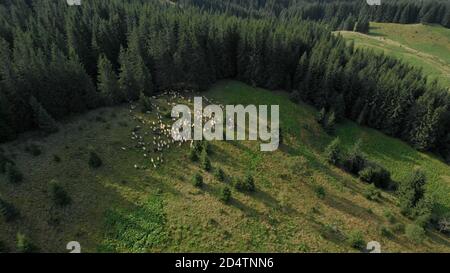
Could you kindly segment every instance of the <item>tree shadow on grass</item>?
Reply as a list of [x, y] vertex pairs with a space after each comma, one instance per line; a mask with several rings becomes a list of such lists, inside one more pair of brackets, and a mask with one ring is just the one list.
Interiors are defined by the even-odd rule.
[[322, 201], [329, 206], [341, 211], [352, 216], [356, 218], [367, 220], [374, 220], [378, 222], [382, 222], [382, 218], [377, 215], [369, 213], [367, 209], [356, 204], [351, 201], [344, 198], [333, 195], [327, 195]]

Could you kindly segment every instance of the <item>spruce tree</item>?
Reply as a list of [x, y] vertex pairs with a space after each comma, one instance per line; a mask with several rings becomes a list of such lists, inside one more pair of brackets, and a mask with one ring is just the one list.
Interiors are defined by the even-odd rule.
[[111, 63], [104, 54], [101, 54], [98, 63], [98, 73], [97, 82], [98, 80], [97, 86], [98, 90], [102, 95], [107, 105], [116, 104], [123, 102], [124, 98], [122, 93], [119, 87], [117, 77], [114, 71]]
[[35, 119], [35, 122], [39, 129], [41, 129], [44, 133], [49, 134], [54, 133], [58, 131], [58, 127], [55, 121], [42, 106], [34, 97], [30, 97], [30, 99], [29, 103], [31, 108], [33, 112], [33, 115]]

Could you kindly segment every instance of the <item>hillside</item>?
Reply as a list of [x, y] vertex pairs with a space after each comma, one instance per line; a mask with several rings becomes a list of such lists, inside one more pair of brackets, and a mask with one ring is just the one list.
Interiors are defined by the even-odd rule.
[[338, 32], [345, 38], [354, 42], [357, 47], [369, 48], [378, 51], [382, 51], [389, 55], [403, 60], [415, 66], [423, 68], [424, 73], [430, 76], [431, 79], [437, 79], [447, 86], [450, 86], [450, 29], [445, 28], [437, 25], [409, 24], [377, 23], [373, 22], [370, 25], [370, 31], [368, 35], [360, 33], [345, 31]]
[[[343, 252], [354, 251], [347, 239], [360, 232], [366, 242], [374, 240], [381, 242], [383, 252], [450, 252], [450, 238], [429, 229], [424, 243], [414, 243], [404, 235], [403, 227], [411, 222], [400, 215], [396, 198], [391, 192], [383, 192], [380, 202], [370, 201], [363, 196], [369, 185], [328, 164], [323, 157], [324, 147], [332, 140], [316, 122], [317, 111], [304, 104], [293, 104], [286, 93], [257, 89], [235, 81], [222, 81], [202, 95], [224, 104], [279, 104], [285, 144], [275, 153], [260, 153], [258, 143], [245, 141], [213, 142], [211, 159], [214, 170], [220, 166], [225, 172], [227, 182], [219, 182], [212, 174], [201, 170], [199, 164], [189, 160], [189, 144], [173, 145], [163, 151], [164, 160], [154, 169], [149, 159], [162, 155], [153, 151], [143, 151], [134, 138], [136, 133], [150, 143], [154, 135], [151, 125], [157, 120], [156, 110], [149, 114], [144, 114], [129, 105], [98, 109], [81, 116], [64, 121], [59, 132], [46, 138], [30, 133], [13, 142], [1, 145], [4, 152], [14, 160], [24, 175], [24, 181], [18, 185], [0, 181], [0, 197], [17, 206], [21, 216], [13, 222], [0, 224], [0, 239], [11, 251], [15, 251], [15, 239], [18, 231], [26, 234], [41, 251], [65, 252], [66, 243], [73, 240], [81, 242], [82, 251], [155, 252], [159, 251], [214, 252]], [[443, 209], [450, 207], [450, 168], [432, 156], [418, 152], [399, 140], [388, 137], [374, 130], [360, 127], [349, 121], [338, 126], [337, 133], [346, 147], [350, 147], [358, 138], [362, 138], [364, 151], [372, 159], [382, 164], [392, 172], [393, 178], [399, 182], [416, 166], [422, 166], [430, 180], [429, 187]], [[247, 194], [232, 190], [232, 200], [229, 206], [219, 201], [219, 192], [232, 177], [243, 177], [250, 172], [255, 178], [256, 192]], [[48, 184], [53, 178], [59, 182], [71, 197], [71, 204], [64, 208], [55, 207], [49, 197]], [[165, 124], [170, 124], [170, 119], [166, 117], [173, 103], [186, 102], [194, 94], [186, 93], [183, 98], [168, 94], [155, 99]], [[88, 168], [89, 151], [95, 151], [104, 162], [99, 169]], [[195, 172], [201, 172], [206, 183], [203, 189], [194, 188], [191, 181]], [[32, 144], [37, 145], [42, 153], [34, 156], [24, 150]], [[393, 233], [381, 235], [381, 229], [388, 229]]]

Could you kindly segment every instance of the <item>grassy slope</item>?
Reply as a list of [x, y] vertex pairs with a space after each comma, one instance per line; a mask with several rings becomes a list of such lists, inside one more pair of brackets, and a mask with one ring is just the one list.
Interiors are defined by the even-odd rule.
[[447, 86], [450, 86], [450, 30], [441, 26], [416, 24], [410, 25], [383, 23], [371, 23], [371, 28], [368, 35], [352, 32], [342, 31], [341, 34], [346, 38], [354, 41], [357, 47], [363, 47], [385, 52], [387, 54], [404, 60], [415, 66], [423, 68], [423, 71], [433, 79], [438, 79]]
[[[384, 214], [386, 210], [392, 211], [399, 222], [407, 224], [408, 220], [401, 217], [396, 206], [396, 198], [389, 193], [383, 193], [383, 199], [380, 203], [368, 201], [362, 194], [367, 185], [327, 164], [321, 155], [324, 148], [331, 140], [315, 122], [316, 111], [309, 106], [292, 104], [283, 92], [276, 93], [265, 90], [252, 88], [239, 82], [225, 81], [216, 85], [205, 95], [223, 103], [262, 104], [280, 104], [281, 123], [285, 131], [286, 144], [274, 153], [262, 153], [255, 142], [213, 142], [212, 166], [222, 166], [228, 176], [243, 176], [250, 171], [255, 177], [258, 192], [248, 195], [233, 191], [233, 200], [230, 205], [224, 205], [217, 198], [224, 184], [215, 180], [212, 175], [204, 173], [206, 185], [202, 191], [191, 185], [191, 176], [199, 170], [199, 165], [188, 161], [188, 145], [170, 148], [165, 154], [165, 163], [157, 169], [135, 170], [134, 165], [149, 166], [141, 150], [134, 149], [129, 135], [138, 122], [132, 118], [136, 114], [148, 120], [154, 120], [154, 114], [145, 116], [137, 112], [130, 114], [127, 107], [120, 107], [100, 109], [67, 122], [59, 133], [46, 138], [29, 137], [3, 146], [15, 159], [27, 179], [20, 185], [0, 184], [0, 195], [17, 206], [23, 215], [16, 223], [0, 225], [0, 241], [5, 241], [14, 251], [14, 237], [18, 230], [28, 234], [41, 249], [47, 251], [65, 251], [65, 243], [74, 240], [80, 241], [84, 251], [260, 251], [314, 251], [321, 252], [354, 251], [344, 240], [347, 235], [359, 229], [367, 241], [377, 240], [382, 243], [383, 251], [450, 251], [450, 240], [431, 231], [423, 244], [412, 243], [401, 232], [388, 239], [380, 235], [380, 226], [390, 226]], [[422, 166], [430, 176], [430, 188], [438, 195], [440, 204], [450, 206], [450, 168], [432, 157], [415, 151], [400, 141], [385, 136], [373, 130], [361, 128], [348, 121], [339, 127], [338, 134], [347, 146], [361, 136], [366, 144], [364, 148], [371, 158], [381, 162], [392, 171], [395, 179], [401, 179], [416, 165]], [[53, 178], [58, 179], [72, 196], [72, 205], [64, 209], [54, 208], [49, 200], [46, 183]], [[87, 162], [89, 148], [96, 150], [104, 160], [104, 166], [97, 170], [88, 169]], [[24, 146], [31, 141], [40, 145], [45, 153], [37, 157], [24, 153]], [[320, 185], [326, 189], [325, 199], [319, 199], [314, 191]], [[170, 108], [165, 100], [158, 100], [164, 112]], [[53, 162], [52, 157], [55, 153], [63, 159], [61, 163]], [[143, 130], [148, 131], [148, 125], [144, 125]]]

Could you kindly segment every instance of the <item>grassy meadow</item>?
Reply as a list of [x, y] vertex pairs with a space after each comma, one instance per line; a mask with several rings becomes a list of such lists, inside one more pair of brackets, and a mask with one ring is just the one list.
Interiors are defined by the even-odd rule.
[[450, 30], [441, 26], [435, 25], [411, 24], [406, 24], [380, 23], [372, 22], [370, 26], [370, 31], [368, 35], [354, 32], [344, 31], [338, 32], [345, 38], [354, 42], [356, 47], [367, 48], [377, 51], [383, 52], [389, 55], [403, 60], [415, 66], [423, 69], [424, 73], [428, 75], [431, 79], [437, 79], [443, 84], [450, 87]]
[[[130, 137], [137, 126], [142, 126], [140, 132], [149, 132], [144, 138], [152, 136], [149, 124], [156, 120], [156, 110], [146, 115], [125, 105], [111, 108], [103, 108], [65, 121], [58, 133], [45, 137], [30, 133], [13, 142], [2, 145], [3, 150], [14, 160], [24, 175], [24, 182], [14, 185], [0, 179], [0, 196], [18, 208], [21, 216], [13, 223], [0, 223], [0, 239], [11, 251], [15, 251], [15, 239], [18, 231], [26, 234], [41, 251], [68, 252], [65, 248], [68, 241], [80, 241], [83, 252], [344, 252], [357, 252], [348, 240], [358, 234], [367, 242], [375, 240], [381, 243], [383, 252], [450, 252], [450, 238], [428, 229], [426, 239], [421, 243], [413, 242], [404, 235], [404, 226], [412, 222], [400, 215], [396, 195], [383, 191], [380, 201], [370, 201], [363, 195], [369, 186], [325, 161], [323, 154], [324, 148], [335, 138], [326, 134], [316, 121], [317, 111], [308, 105], [291, 103], [286, 92], [274, 92], [249, 86], [235, 81], [222, 81], [202, 95], [222, 104], [280, 104], [280, 119], [285, 141], [280, 149], [272, 153], [260, 152], [258, 142], [244, 141], [213, 141], [211, 158], [213, 169], [222, 168], [226, 175], [225, 183], [218, 181], [212, 173], [201, 170], [200, 164], [189, 159], [189, 144], [173, 145], [163, 152], [164, 162], [154, 168], [148, 159], [161, 155], [150, 150], [146, 158]], [[360, 127], [348, 120], [338, 126], [337, 133], [347, 149], [361, 137], [364, 151], [372, 159], [387, 167], [399, 183], [417, 166], [423, 167], [428, 177], [430, 192], [436, 197], [442, 208], [450, 208], [450, 167], [432, 156], [418, 152], [399, 140], [388, 137], [374, 130]], [[254, 176], [257, 191], [253, 193], [241, 193], [232, 188], [232, 201], [227, 205], [219, 200], [220, 191], [235, 177], [244, 177], [247, 173]], [[55, 207], [49, 198], [48, 184], [51, 179], [57, 179], [68, 193], [72, 201], [66, 208]], [[155, 100], [169, 125], [172, 121], [167, 116], [173, 103], [190, 103], [187, 99], [195, 94], [186, 94], [186, 100], [174, 99], [167, 95]], [[104, 163], [99, 169], [91, 169], [88, 164], [88, 155], [94, 149]], [[202, 190], [193, 186], [191, 177], [198, 172], [202, 173], [205, 184]], [[29, 154], [24, 149], [32, 143], [43, 152], [36, 156]], [[55, 155], [60, 158], [60, 162], [55, 161]], [[382, 230], [391, 230], [388, 235]]]

